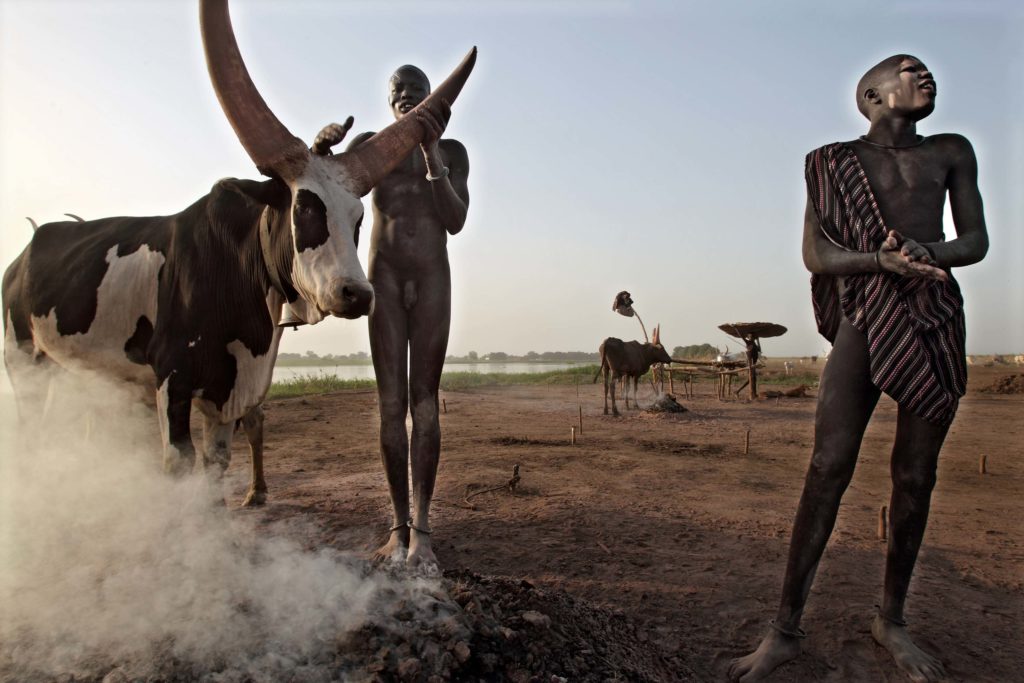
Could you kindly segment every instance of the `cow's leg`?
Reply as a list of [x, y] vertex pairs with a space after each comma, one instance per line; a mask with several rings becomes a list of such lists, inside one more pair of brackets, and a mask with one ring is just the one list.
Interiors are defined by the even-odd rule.
[[250, 448], [251, 460], [251, 481], [249, 490], [242, 504], [246, 507], [263, 505], [266, 501], [267, 487], [264, 477], [263, 464], [264, 413], [261, 405], [253, 408], [242, 418], [242, 423], [245, 430]]
[[638, 394], [638, 390], [639, 376], [633, 376], [633, 406], [634, 410], [639, 410], [638, 402], [637, 398]]
[[182, 391], [172, 383], [173, 376], [166, 379], [157, 392], [157, 410], [164, 452], [163, 459], [163, 466], [165, 473], [178, 477], [186, 475], [192, 471], [195, 461], [195, 451], [191, 436], [190, 425], [191, 393]]
[[613, 374], [612, 377], [611, 386], [612, 414], [615, 416], [619, 416], [620, 414], [617, 408], [616, 399], [616, 383], [620, 380], [620, 376]]
[[610, 368], [604, 366], [601, 370], [603, 375], [604, 395], [604, 415], [608, 415], [608, 396], [609, 390]]
[[219, 418], [212, 416], [204, 415], [203, 450], [203, 459], [204, 471], [211, 480], [220, 481], [230, 463], [232, 439], [236, 421], [230, 421], [226, 424], [221, 422]]
[[45, 354], [33, 355], [32, 343], [15, 342], [12, 335], [6, 341], [4, 349], [4, 362], [9, 380], [13, 388], [19, 419], [24, 426], [37, 429], [43, 422], [53, 394], [53, 377], [58, 368]]

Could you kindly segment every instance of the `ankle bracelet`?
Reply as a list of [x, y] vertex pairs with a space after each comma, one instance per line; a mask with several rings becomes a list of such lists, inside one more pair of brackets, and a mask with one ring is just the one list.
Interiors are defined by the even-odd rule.
[[795, 639], [803, 639], [807, 637], [807, 634], [801, 628], [796, 627], [795, 631], [787, 629], [777, 624], [775, 620], [773, 619], [769, 621], [769, 626], [776, 631], [782, 634]]
[[896, 618], [889, 616], [883, 612], [880, 606], [875, 605], [877, 612], [878, 616], [882, 618], [883, 620], [898, 626], [903, 627], [907, 627], [907, 623], [905, 620]]

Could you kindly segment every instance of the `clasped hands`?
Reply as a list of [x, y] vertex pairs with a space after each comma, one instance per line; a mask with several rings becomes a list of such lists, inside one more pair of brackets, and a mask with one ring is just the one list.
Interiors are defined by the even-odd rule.
[[920, 277], [942, 281], [947, 281], [948, 275], [946, 271], [938, 267], [928, 249], [914, 240], [904, 237], [895, 230], [890, 230], [885, 240], [877, 253], [878, 263], [883, 272], [889, 272], [908, 277]]

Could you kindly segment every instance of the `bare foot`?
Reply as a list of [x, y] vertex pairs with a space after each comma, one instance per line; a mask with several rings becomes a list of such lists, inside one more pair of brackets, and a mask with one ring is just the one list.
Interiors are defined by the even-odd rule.
[[914, 644], [904, 626], [895, 624], [877, 615], [872, 624], [872, 635], [877, 643], [889, 651], [898, 667], [902, 670], [916, 683], [928, 683], [944, 679], [946, 675], [942, 664], [939, 660], [924, 652]]
[[429, 535], [415, 530], [413, 530], [408, 555], [406, 562], [408, 567], [412, 569], [421, 569], [426, 570], [439, 569], [438, 561], [431, 547]]
[[404, 527], [391, 531], [389, 540], [372, 554], [371, 559], [374, 563], [399, 563], [405, 561], [409, 543], [409, 530]]
[[801, 652], [800, 639], [785, 635], [772, 628], [768, 632], [754, 652], [743, 657], [732, 660], [728, 674], [730, 680], [745, 683], [762, 680], [766, 677], [780, 665], [797, 657]]

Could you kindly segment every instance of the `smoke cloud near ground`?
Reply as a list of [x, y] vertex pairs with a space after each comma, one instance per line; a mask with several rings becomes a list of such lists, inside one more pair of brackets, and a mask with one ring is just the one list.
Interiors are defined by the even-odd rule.
[[283, 671], [300, 680], [344, 679], [343, 672], [326, 665], [339, 642], [369, 619], [383, 595], [435, 593], [439, 581], [422, 579], [401, 581], [370, 574], [359, 560], [333, 549], [303, 550], [295, 542], [256, 530], [252, 516], [224, 508], [220, 482], [211, 485], [201, 473], [176, 481], [162, 474], [157, 420], [135, 391], [105, 383], [64, 377], [51, 397], [44, 424], [19, 421], [8, 387], [0, 396], [0, 681], [52, 680], [56, 675], [100, 676], [117, 665], [131, 677], [146, 676], [170, 660], [195, 670], [194, 680], [280, 680]]

